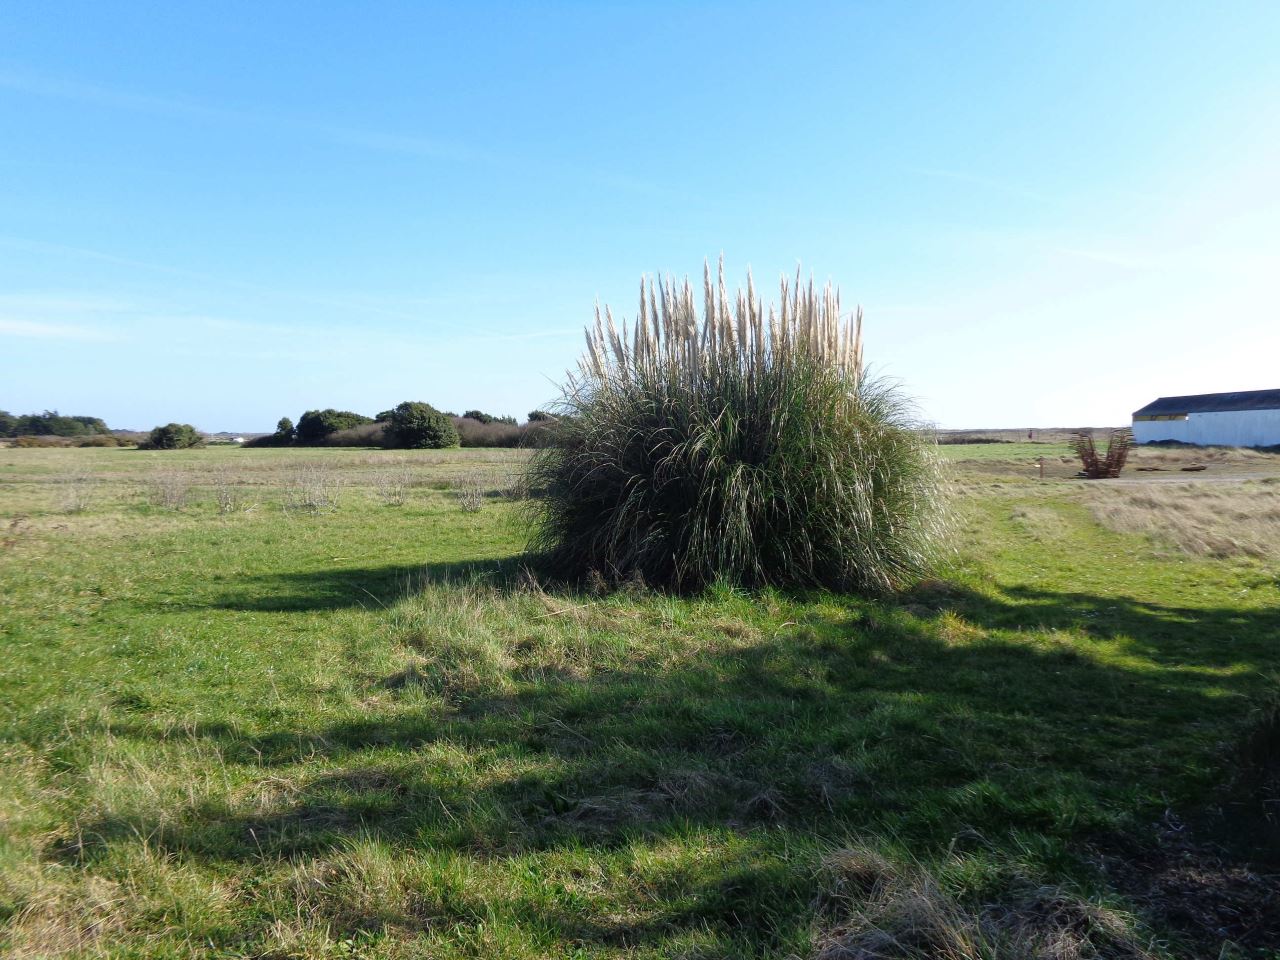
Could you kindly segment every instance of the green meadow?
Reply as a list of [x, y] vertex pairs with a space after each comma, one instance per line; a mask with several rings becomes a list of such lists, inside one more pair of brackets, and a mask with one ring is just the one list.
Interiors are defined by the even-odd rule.
[[[1199, 549], [1145, 526], [1108, 521], [1104, 490], [1068, 478], [1065, 446], [1019, 444], [945, 447], [959, 522], [946, 574], [900, 597], [709, 590], [695, 595], [557, 588], [526, 568], [519, 451], [0, 449], [0, 954], [15, 957], [226, 958], [859, 957], [931, 955], [869, 951], [865, 925], [907, 930], [894, 883], [921, 894], [950, 927], [975, 931], [971, 956], [1004, 956], [999, 940], [1088, 928], [1074, 957], [1280, 956], [1275, 771], [1280, 749], [1280, 558], [1264, 549]], [[1280, 459], [1252, 458], [1235, 504], [1251, 530], [1275, 509]], [[1046, 451], [1059, 466], [1041, 483], [1035, 465]]]

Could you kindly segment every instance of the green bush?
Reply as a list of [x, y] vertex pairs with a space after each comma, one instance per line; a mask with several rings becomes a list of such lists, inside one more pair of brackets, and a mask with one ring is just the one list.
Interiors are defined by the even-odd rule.
[[588, 334], [590, 348], [564, 390], [554, 444], [541, 449], [531, 461], [526, 483], [535, 493], [531, 549], [542, 554], [554, 573], [573, 579], [595, 574], [615, 583], [637, 577], [654, 586], [693, 590], [717, 581], [746, 586], [818, 586], [876, 593], [902, 587], [928, 572], [945, 525], [937, 462], [896, 388], [863, 376], [859, 315], [842, 326], [837, 295], [783, 282], [780, 312], [764, 307], [750, 282], [731, 311], [722, 278], [714, 290], [708, 269], [701, 323], [690, 284], [651, 283], [634, 332], [618, 331], [608, 310]]
[[204, 440], [195, 427], [189, 424], [170, 423], [163, 426], [158, 426], [151, 430], [146, 441], [141, 447], [145, 449], [162, 450], [184, 449], [203, 445]]
[[406, 448], [441, 448], [457, 446], [459, 442], [459, 434], [452, 418], [426, 403], [405, 401], [393, 409], [385, 430], [387, 446]]
[[301, 416], [296, 426], [295, 435], [297, 442], [306, 444], [322, 442], [330, 433], [374, 422], [371, 418], [356, 413], [329, 408], [324, 410], [308, 410]]

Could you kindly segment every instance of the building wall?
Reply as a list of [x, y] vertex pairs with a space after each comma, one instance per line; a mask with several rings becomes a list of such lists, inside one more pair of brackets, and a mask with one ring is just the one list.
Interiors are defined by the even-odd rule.
[[1196, 445], [1250, 446], [1267, 446], [1280, 445], [1280, 409], [1215, 413], [1191, 413], [1186, 420], [1134, 421], [1132, 428], [1136, 443], [1146, 443], [1161, 440], [1175, 440]]

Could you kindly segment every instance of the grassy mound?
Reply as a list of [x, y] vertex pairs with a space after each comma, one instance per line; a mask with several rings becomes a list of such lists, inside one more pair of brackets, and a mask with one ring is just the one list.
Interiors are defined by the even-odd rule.
[[618, 330], [607, 307], [587, 336], [588, 349], [559, 406], [559, 442], [532, 459], [528, 486], [543, 493], [534, 503], [533, 549], [545, 555], [555, 574], [572, 578], [597, 575], [612, 583], [637, 578], [656, 586], [694, 590], [718, 581], [747, 586], [819, 586], [875, 592], [901, 587], [927, 573], [943, 528], [942, 500], [935, 458], [913, 423], [909, 403], [890, 385], [863, 376], [860, 312], [841, 323], [838, 294], [782, 280], [779, 310], [761, 303], [750, 280], [731, 310], [721, 269], [717, 287], [706, 269], [701, 320], [688, 281], [642, 284], [640, 312], [633, 331]]

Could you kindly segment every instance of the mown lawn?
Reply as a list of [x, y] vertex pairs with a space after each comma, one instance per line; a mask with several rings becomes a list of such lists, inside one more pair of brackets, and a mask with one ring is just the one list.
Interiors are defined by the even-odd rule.
[[[716, 591], [682, 599], [635, 589], [603, 596], [541, 587], [521, 566], [520, 503], [498, 494], [516, 461], [505, 452], [28, 450], [0, 449], [0, 953], [25, 957], [805, 957], [821, 952], [844, 922], [839, 850], [872, 851], [900, 871], [927, 870], [955, 903], [978, 910], [1051, 887], [1116, 919], [1154, 956], [1263, 956], [1279, 942], [1275, 838], [1251, 789], [1258, 715], [1280, 676], [1280, 572], [1268, 560], [1198, 558], [1097, 525], [1078, 483], [1001, 480], [959, 469], [960, 536], [953, 570], [909, 596], [883, 600]], [[318, 479], [343, 481], [332, 509], [284, 509]], [[151, 503], [172, 473], [193, 489], [180, 510]], [[385, 503], [386, 476], [409, 468], [415, 481], [404, 504]], [[481, 484], [492, 493], [478, 512], [463, 511], [453, 488]]]

